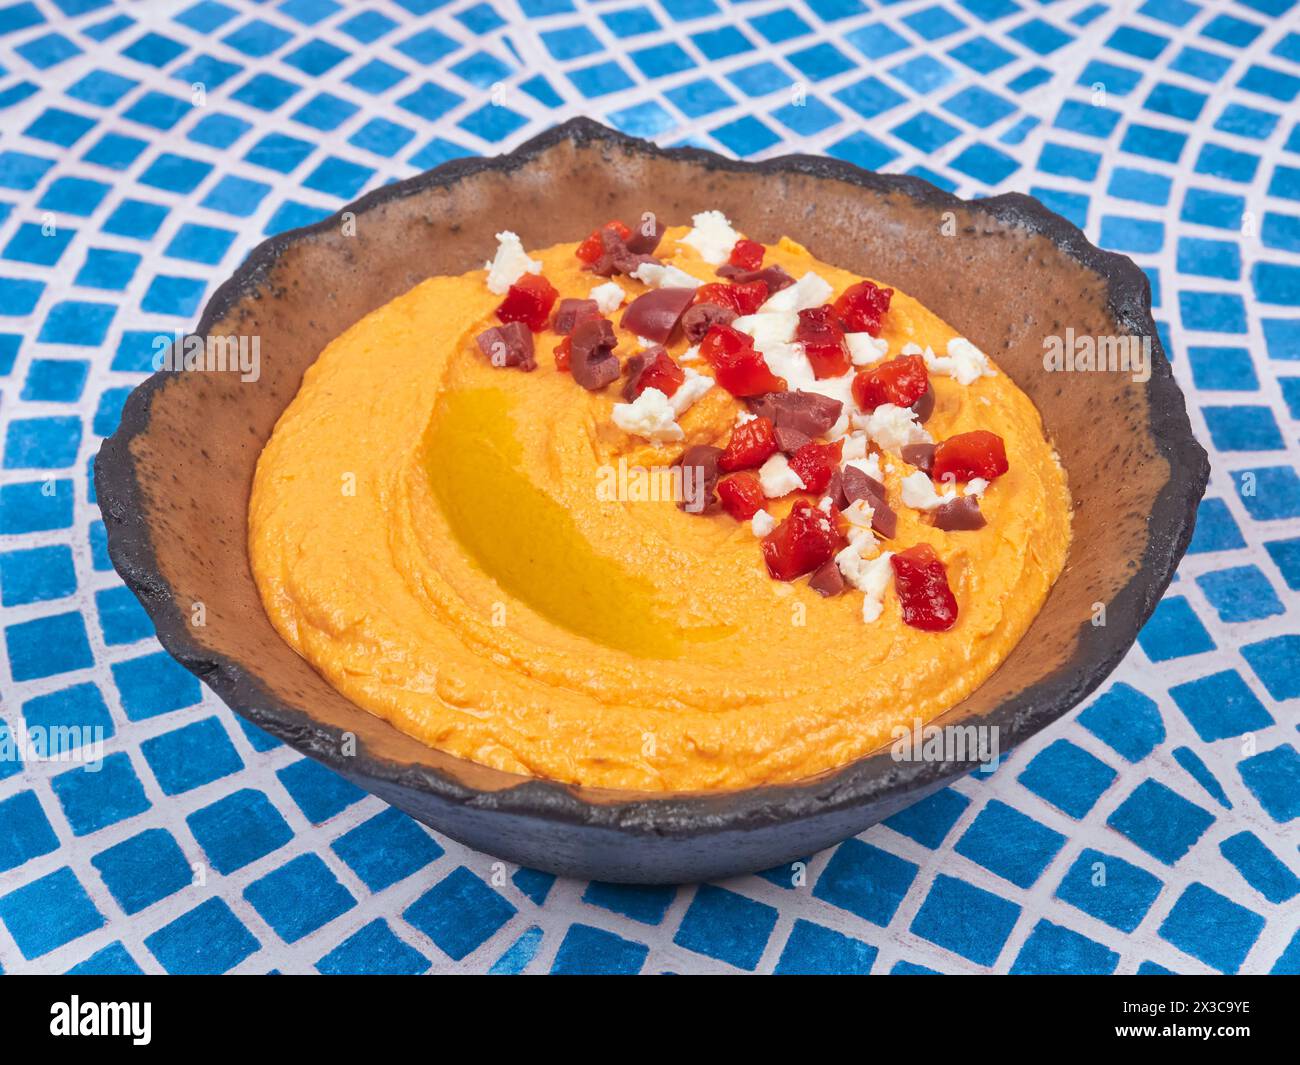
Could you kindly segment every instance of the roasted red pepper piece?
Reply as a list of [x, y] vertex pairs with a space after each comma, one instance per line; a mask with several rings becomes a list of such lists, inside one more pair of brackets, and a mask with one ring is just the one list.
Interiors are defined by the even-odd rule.
[[889, 308], [893, 289], [876, 286], [873, 282], [864, 280], [849, 287], [833, 304], [835, 314], [846, 332], [867, 332], [874, 336], [879, 335], [883, 317]]
[[699, 354], [712, 366], [717, 381], [734, 396], [745, 397], [787, 391], [786, 380], [772, 374], [761, 354], [754, 348], [752, 338], [726, 325], [715, 325], [706, 334], [699, 344]]
[[626, 241], [631, 235], [631, 231], [622, 221], [612, 220], [593, 232], [583, 241], [579, 245], [575, 252], [577, 259], [586, 264], [591, 264], [599, 259], [603, 251], [603, 243], [601, 239], [601, 230], [606, 229], [611, 229], [619, 235], [622, 240]]
[[920, 543], [891, 557], [891, 565], [895, 575], [895, 583], [904, 622], [910, 626], [927, 631], [945, 631], [953, 626], [958, 617], [958, 607], [948, 583], [945, 566], [928, 543]]
[[852, 392], [855, 400], [864, 411], [869, 412], [884, 404], [892, 404], [902, 407], [909, 407], [924, 395], [930, 386], [927, 370], [923, 356], [918, 355], [901, 356], [859, 373], [853, 381]]
[[762, 541], [762, 552], [770, 575], [775, 579], [789, 581], [816, 570], [835, 555], [843, 546], [845, 541], [834, 519], [805, 499], [798, 499], [794, 504], [788, 516]]
[[985, 430], [976, 430], [951, 437], [936, 445], [931, 471], [932, 478], [941, 483], [952, 480], [965, 482], [977, 477], [992, 481], [1009, 469], [1003, 440], [998, 434]]
[[751, 473], [738, 473], [718, 483], [717, 492], [723, 507], [729, 515], [738, 521], [749, 521], [764, 506], [765, 498], [758, 478]]
[[667, 396], [672, 396], [682, 384], [685, 378], [684, 370], [662, 349], [656, 356], [639, 374], [633, 392], [633, 400], [647, 388], [654, 387]]
[[790, 466], [799, 475], [809, 493], [820, 494], [825, 490], [834, 474], [839, 468], [843, 447], [843, 439], [831, 444], [807, 443], [798, 448], [790, 460]]
[[719, 469], [728, 472], [759, 467], [778, 449], [774, 431], [774, 423], [766, 417], [757, 417], [738, 426], [733, 429], [728, 443], [718, 461]]
[[768, 286], [763, 280], [757, 280], [746, 283], [707, 283], [699, 286], [693, 303], [712, 303], [732, 309], [738, 316], [753, 315], [766, 300], [768, 295]]
[[831, 305], [822, 306], [800, 310], [794, 339], [801, 344], [812, 366], [816, 379], [841, 376], [851, 368], [851, 362], [844, 336], [844, 331], [836, 320]]
[[518, 321], [523, 323], [534, 333], [540, 331], [546, 324], [558, 293], [552, 284], [540, 275], [525, 273], [520, 279], [510, 286], [502, 303], [496, 310], [496, 316], [503, 323]]
[[744, 238], [740, 238], [733, 247], [728, 260], [729, 264], [745, 270], [756, 270], [760, 268], [765, 254], [765, 247], [760, 243]]

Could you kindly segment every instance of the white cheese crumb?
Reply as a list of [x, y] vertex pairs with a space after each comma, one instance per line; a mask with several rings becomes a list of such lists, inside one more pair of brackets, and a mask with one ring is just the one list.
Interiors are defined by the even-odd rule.
[[486, 283], [491, 292], [502, 295], [526, 273], [539, 274], [542, 268], [542, 263], [528, 257], [518, 236], [510, 231], [503, 231], [496, 234], [498, 247], [493, 260], [484, 264], [488, 272]]
[[879, 619], [883, 611], [883, 599], [893, 573], [890, 561], [894, 552], [886, 551], [866, 563], [860, 576], [860, 590], [864, 591], [863, 612], [864, 623], [872, 623]]
[[918, 470], [904, 478], [901, 483], [901, 497], [904, 504], [916, 510], [931, 511], [943, 504], [951, 501], [956, 498], [955, 490], [949, 487], [942, 496], [936, 493], [932, 480], [926, 473]]
[[588, 298], [595, 301], [600, 312], [607, 315], [618, 309], [624, 301], [624, 293], [621, 287], [614, 282], [610, 281], [592, 288], [589, 293]]
[[824, 514], [830, 515], [834, 502], [830, 496], [823, 496], [818, 503], [818, 507]]
[[757, 419], [757, 415], [742, 409], [737, 414], [735, 424], [738, 427]]
[[911, 355], [928, 353], [929, 357], [933, 358], [933, 351], [928, 347], [923, 349], [920, 345], [913, 341], [908, 341], [900, 350], [900, 354], [906, 356]]
[[874, 538], [867, 530], [855, 530], [850, 536], [849, 544], [834, 557], [846, 583], [864, 593], [863, 622], [871, 623], [879, 618], [883, 609], [883, 598], [893, 572], [890, 563], [893, 552], [885, 551], [869, 559], [863, 557], [863, 549], [875, 546]]
[[725, 215], [721, 211], [713, 210], [693, 215], [693, 227], [680, 241], [695, 248], [703, 259], [713, 265], [719, 265], [726, 261], [740, 236], [732, 227]]
[[665, 394], [657, 388], [646, 387], [633, 403], [618, 403], [613, 406], [612, 415], [614, 423], [623, 430], [655, 442], [681, 440], [685, 434], [675, 420], [676, 412]]
[[635, 339], [640, 349], [645, 350], [652, 347], [658, 346], [657, 342], [651, 340], [647, 338], [637, 335]]
[[874, 508], [864, 499], [857, 499], [848, 505], [842, 513], [850, 525], [866, 529], [871, 529], [874, 519]]
[[771, 296], [759, 309], [759, 313], [788, 313], [819, 306], [825, 303], [833, 293], [833, 287], [813, 271], [808, 271], [793, 284], [788, 286]]
[[714, 379], [698, 372], [689, 367], [684, 369], [684, 380], [670, 399], [670, 403], [676, 413], [679, 417], [714, 386]]
[[787, 312], [759, 313], [752, 315], [738, 317], [730, 323], [733, 328], [752, 337], [760, 352], [767, 346], [790, 343], [793, 339], [798, 323], [798, 317], [794, 311]]
[[760, 509], [753, 516], [751, 520], [751, 529], [754, 535], [761, 538], [768, 536], [776, 527], [777, 523], [773, 516], [764, 509]]
[[868, 441], [865, 433], [858, 430], [845, 436], [841, 456], [842, 460], [841, 467], [848, 465], [852, 460], [866, 458]]
[[974, 478], [966, 483], [964, 494], [970, 496], [974, 496], [981, 497], [989, 484], [988, 480], [981, 478]]
[[790, 466], [788, 460], [784, 454], [776, 452], [759, 468], [759, 479], [764, 495], [769, 498], [779, 498], [797, 490], [805, 489], [805, 485], [801, 478]]
[[844, 461], [841, 466], [842, 469], [852, 466], [858, 469], [874, 480], [883, 483], [879, 455], [873, 452], [862, 458], [855, 458]]
[[854, 426], [864, 429], [869, 437], [884, 450], [897, 454], [907, 445], [933, 442], [932, 437], [921, 425], [913, 409], [900, 407], [893, 404], [883, 404], [869, 414], [854, 415]]
[[702, 282], [675, 266], [670, 265], [666, 266], [648, 262], [641, 265], [629, 275], [651, 287], [661, 288], [666, 287], [679, 287], [697, 288]]
[[924, 355], [929, 372], [950, 376], [964, 386], [970, 385], [981, 376], [993, 376], [994, 372], [990, 366], [986, 355], [968, 340], [962, 337], [954, 337], [948, 343], [946, 356], [936, 356], [927, 348]]
[[698, 361], [700, 357], [698, 345], [693, 345], [686, 349], [679, 358], [679, 363], [686, 362]]
[[864, 366], [879, 361], [888, 353], [888, 342], [883, 338], [874, 337], [866, 332], [845, 333], [846, 341], [851, 361], [856, 366]]

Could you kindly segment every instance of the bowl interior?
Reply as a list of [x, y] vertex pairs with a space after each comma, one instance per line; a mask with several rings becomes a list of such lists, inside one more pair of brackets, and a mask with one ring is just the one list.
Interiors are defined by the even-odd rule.
[[[1073, 229], [1020, 197], [966, 204], [911, 179], [875, 177], [825, 160], [788, 159], [753, 166], [692, 152], [668, 153], [584, 126], [533, 143], [502, 162], [462, 162], [372, 195], [342, 216], [268, 242], [212, 300], [198, 332], [260, 338], [261, 376], [247, 384], [231, 373], [163, 374], [131, 400], [121, 433], [106, 446], [101, 474], [115, 560], [154, 616], [165, 645], [237, 709], [309, 753], [346, 770], [351, 746], [400, 777], [446, 780], [477, 793], [515, 787], [522, 778], [455, 759], [425, 747], [347, 701], [278, 638], [261, 607], [246, 555], [246, 512], [254, 465], [275, 423], [321, 348], [355, 321], [432, 274], [457, 273], [483, 264], [500, 229], [515, 229], [528, 247], [575, 239], [611, 217], [634, 218], [649, 210], [675, 224], [704, 209], [720, 209], [751, 235], [768, 242], [788, 234], [828, 261], [895, 285], [923, 302], [994, 357], [1035, 402], [1069, 475], [1075, 506], [1074, 543], [1066, 568], [1024, 639], [992, 678], [944, 718], [951, 723], [977, 718], [1010, 727], [1013, 738], [1045, 723], [1032, 690], [1075, 701], [1098, 683], [1127, 647], [1168, 580], [1168, 572], [1134, 592], [1141, 561], [1180, 554], [1191, 525], [1173, 515], [1162, 551], [1151, 555], [1152, 517], [1171, 505], [1171, 451], [1160, 445], [1153, 385], [1169, 376], [1158, 346], [1154, 383], [1142, 384], [1121, 373], [1048, 374], [1041, 365], [1045, 335], [1123, 335], [1150, 328], [1141, 276], [1131, 264], [1092, 250]], [[631, 794], [568, 788], [587, 804], [626, 803]], [[1124, 612], [1100, 631], [1091, 624], [1096, 603], [1117, 604]], [[204, 625], [191, 624], [201, 602]]]

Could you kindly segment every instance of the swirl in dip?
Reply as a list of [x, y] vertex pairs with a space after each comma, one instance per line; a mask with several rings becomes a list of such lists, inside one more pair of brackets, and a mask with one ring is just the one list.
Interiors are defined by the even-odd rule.
[[728, 789], [790, 781], [842, 765], [890, 742], [892, 729], [934, 717], [966, 697], [999, 666], [1037, 614], [1067, 557], [1071, 514], [1066, 479], [1031, 401], [981, 351], [915, 300], [819, 260], [789, 239], [768, 247], [744, 240], [718, 212], [704, 212], [688, 227], [609, 224], [580, 243], [527, 251], [507, 232], [487, 269], [429, 279], [359, 321], [320, 354], [259, 458], [248, 519], [251, 564], [267, 613], [282, 636], [347, 698], [434, 748], [505, 771], [591, 786], [655, 791]]

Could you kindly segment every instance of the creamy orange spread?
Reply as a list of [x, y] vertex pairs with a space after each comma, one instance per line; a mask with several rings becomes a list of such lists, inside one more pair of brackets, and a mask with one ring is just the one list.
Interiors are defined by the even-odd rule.
[[[618, 427], [613, 416], [621, 382], [590, 393], [554, 365], [555, 334], [537, 333], [535, 371], [494, 367], [475, 344], [503, 298], [487, 288], [485, 270], [431, 278], [362, 319], [326, 347], [309, 371], [259, 458], [249, 513], [249, 555], [265, 609], [281, 636], [347, 698], [435, 749], [513, 773], [623, 790], [714, 790], [790, 781], [844, 764], [890, 742], [892, 729], [941, 714], [980, 685], [1010, 652], [1041, 607], [1067, 556], [1071, 515], [1066, 480], [1031, 401], [995, 364], [967, 385], [940, 371], [930, 374], [937, 402], [924, 428], [936, 440], [983, 428], [1003, 437], [1009, 467], [979, 497], [985, 528], [945, 533], [900, 497], [910, 465], [868, 440], [899, 523], [893, 540], [864, 544], [864, 555], [928, 542], [943, 562], [960, 614], [948, 632], [924, 632], [903, 624], [892, 581], [881, 593], [879, 616], [867, 623], [861, 591], [824, 599], [803, 582], [769, 577], [752, 527], [716, 509], [699, 516], [639, 491], [609, 491], [620, 469], [667, 467], [691, 444], [725, 444], [745, 405], [720, 387], [710, 388], [677, 418], [683, 439], [657, 444]], [[896, 291], [881, 330], [889, 360], [912, 344], [941, 356], [957, 332], [915, 300]], [[572, 243], [528, 252], [562, 297], [583, 297], [606, 280], [583, 270]], [[779, 264], [797, 279], [813, 271], [837, 294], [861, 279], [785, 240], [767, 249], [764, 265]], [[666, 231], [657, 258], [705, 282], [720, 280], [678, 227]], [[679, 330], [667, 349], [683, 365], [710, 376], [710, 365], [689, 356]], [[623, 357], [639, 349], [612, 311]], [[648, 286], [618, 275], [626, 305]], [[765, 503], [777, 522], [797, 494]]]

